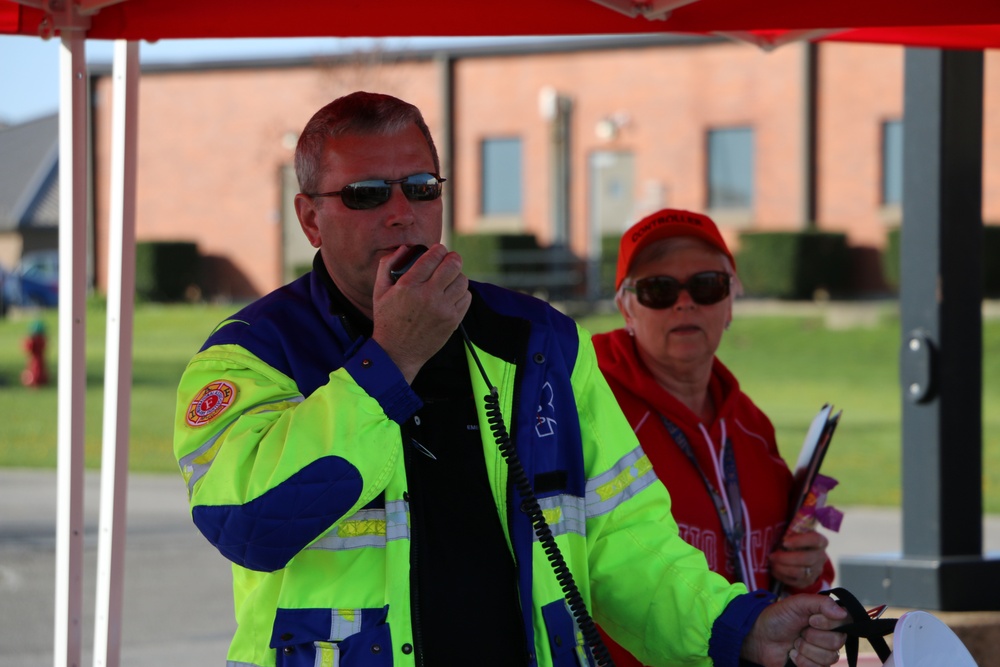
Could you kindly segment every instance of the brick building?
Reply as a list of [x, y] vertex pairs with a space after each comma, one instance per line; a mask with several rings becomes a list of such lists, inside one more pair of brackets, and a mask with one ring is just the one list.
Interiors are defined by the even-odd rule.
[[[297, 189], [291, 164], [297, 133], [316, 109], [337, 96], [359, 89], [391, 93], [420, 106], [437, 141], [446, 178], [446, 233], [533, 233], [541, 245], [564, 245], [581, 257], [593, 256], [602, 236], [614, 236], [642, 214], [667, 205], [709, 212], [737, 247], [741, 231], [818, 229], [845, 233], [858, 257], [876, 258], [901, 216], [903, 48], [892, 46], [829, 43], [788, 45], [771, 52], [723, 40], [670, 36], [556, 39], [528, 44], [406, 52], [373, 51], [334, 58], [144, 67], [139, 87], [139, 145], [137, 187], [137, 239], [195, 241], [205, 261], [205, 293], [244, 299], [276, 288], [312, 257], [289, 202]], [[111, 78], [105, 73], [94, 75], [95, 245], [98, 287], [105, 282]], [[1000, 53], [986, 52], [983, 220], [1000, 222]], [[863, 285], [878, 288], [878, 266], [859, 266]]]

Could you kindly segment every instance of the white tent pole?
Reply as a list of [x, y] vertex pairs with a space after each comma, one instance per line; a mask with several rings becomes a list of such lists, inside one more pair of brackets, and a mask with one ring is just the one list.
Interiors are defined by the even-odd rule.
[[118, 40], [114, 44], [112, 149], [108, 263], [107, 313], [103, 428], [97, 582], [95, 613], [94, 667], [119, 667], [120, 659], [125, 560], [126, 519], [129, 446], [135, 268], [135, 167], [137, 148], [137, 91], [139, 75], [138, 43]]
[[84, 525], [84, 402], [86, 385], [85, 362], [85, 300], [87, 285], [86, 256], [87, 185], [87, 124], [88, 98], [84, 38], [79, 30], [67, 30], [62, 33], [60, 54], [59, 175], [59, 251], [58, 384], [56, 570], [54, 641], [54, 664], [58, 667], [79, 667], [81, 662], [82, 608], [82, 568]]

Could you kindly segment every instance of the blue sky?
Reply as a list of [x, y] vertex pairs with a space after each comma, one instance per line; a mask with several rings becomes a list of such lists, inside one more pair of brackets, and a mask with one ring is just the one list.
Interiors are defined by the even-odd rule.
[[[55, 39], [47, 41], [33, 37], [2, 35], [0, 39], [0, 122], [16, 124], [55, 112], [58, 108], [59, 41]], [[270, 39], [164, 40], [154, 44], [142, 43], [140, 47], [140, 59], [142, 63], [167, 62], [171, 63], [319, 54], [356, 51], [378, 45], [383, 48], [426, 45], [434, 38], [398, 38], [386, 40], [367, 38], [327, 38]], [[113, 42], [96, 40], [86, 44], [88, 63], [108, 63], [112, 62]], [[450, 41], [467, 43], [477, 38]]]

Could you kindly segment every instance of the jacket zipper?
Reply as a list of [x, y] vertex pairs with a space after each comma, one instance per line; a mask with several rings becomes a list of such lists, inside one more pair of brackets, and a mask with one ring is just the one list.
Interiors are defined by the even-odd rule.
[[[410, 544], [410, 584], [411, 628], [414, 651], [414, 660], [417, 667], [424, 667], [419, 596], [419, 586], [414, 583], [417, 579], [414, 575], [418, 565], [418, 542], [416, 526], [412, 524], [416, 514], [409, 510], [409, 515], [411, 519]], [[412, 435], [408, 426], [401, 431], [404, 455], [404, 469], [406, 473], [407, 480], [411, 479], [410, 472], [412, 463], [413, 447], [407, 446], [407, 442], [411, 439]], [[406, 506], [411, 510], [409, 499]], [[409, 490], [409, 480], [407, 486], [407, 497]]]

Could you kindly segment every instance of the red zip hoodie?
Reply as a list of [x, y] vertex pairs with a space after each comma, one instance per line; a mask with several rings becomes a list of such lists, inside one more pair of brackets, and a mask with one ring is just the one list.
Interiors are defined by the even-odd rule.
[[[658, 383], [638, 356], [633, 338], [623, 329], [593, 336], [599, 365], [655, 471], [672, 496], [672, 511], [683, 539], [704, 552], [710, 568], [734, 582], [740, 578], [718, 512], [699, 472], [671, 436], [663, 419], [669, 420], [683, 433], [708, 481], [724, 496], [722, 444], [728, 437], [734, 454], [742, 501], [744, 536], [739, 554], [752, 574], [752, 581], [744, 582], [750, 590], [771, 588], [768, 557], [780, 540], [787, 525], [793, 474], [778, 452], [773, 424], [740, 388], [737, 379], [716, 357], [708, 387], [717, 408], [715, 420], [708, 425]], [[806, 591], [815, 592], [831, 585], [834, 577], [833, 564], [827, 559], [822, 576]], [[641, 665], [612, 641], [609, 645], [616, 666]]]

